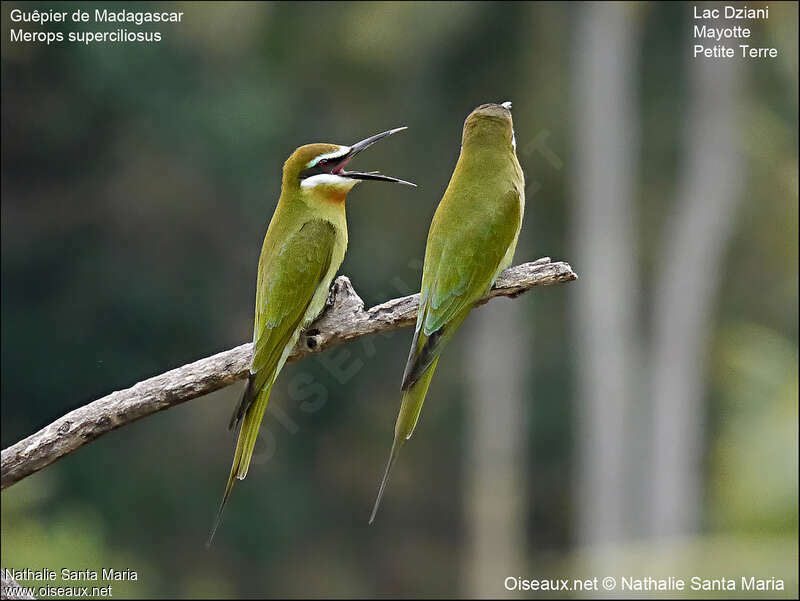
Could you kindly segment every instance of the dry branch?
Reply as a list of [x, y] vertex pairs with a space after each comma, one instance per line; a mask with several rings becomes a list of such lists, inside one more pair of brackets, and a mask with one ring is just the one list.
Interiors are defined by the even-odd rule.
[[[32, 435], [2, 451], [1, 466], [1, 489], [6, 488], [52, 463], [105, 433], [144, 417], [230, 385], [248, 373], [253, 344], [247, 343], [140, 382], [130, 388], [115, 392], [70, 412]], [[419, 294], [394, 299], [365, 310], [363, 301], [356, 293], [347, 277], [341, 276], [334, 281], [326, 310], [300, 338], [288, 361], [296, 360], [354, 338], [409, 326], [415, 322], [419, 299]], [[496, 284], [480, 304], [498, 296], [514, 297], [536, 286], [550, 285], [578, 279], [569, 264], [544, 258], [507, 269], [499, 277]]]

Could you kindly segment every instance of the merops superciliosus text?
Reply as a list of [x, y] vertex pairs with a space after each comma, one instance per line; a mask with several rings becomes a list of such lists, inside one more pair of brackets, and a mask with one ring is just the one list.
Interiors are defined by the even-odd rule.
[[473, 307], [489, 290], [500, 273], [511, 265], [521, 227], [524, 210], [524, 176], [516, 155], [516, 144], [509, 102], [480, 105], [467, 116], [463, 129], [461, 152], [447, 188], [433, 218], [427, 241], [417, 322], [401, 386], [403, 394], [389, 458], [370, 520], [374, 521], [392, 468], [403, 445], [412, 436], [432, 377], [442, 351]]
[[359, 153], [379, 140], [407, 128], [403, 127], [377, 134], [350, 146], [321, 143], [305, 145], [295, 150], [284, 164], [280, 197], [266, 234], [259, 259], [256, 294], [253, 356], [248, 381], [241, 401], [230, 422], [230, 429], [240, 426], [233, 462], [225, 490], [207, 545], [211, 542], [220, 523], [223, 511], [236, 479], [244, 479], [248, 471], [261, 422], [274, 382], [303, 330], [321, 313], [327, 301], [330, 285], [344, 258], [348, 240], [345, 207], [346, 194], [361, 180], [370, 180], [415, 185], [374, 172], [345, 171], [346, 164]]

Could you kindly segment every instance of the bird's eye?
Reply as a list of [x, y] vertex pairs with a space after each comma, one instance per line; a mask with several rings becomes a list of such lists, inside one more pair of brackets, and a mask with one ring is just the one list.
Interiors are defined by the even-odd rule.
[[328, 163], [328, 159], [322, 159], [321, 161], [320, 159], [319, 165], [326, 165]]

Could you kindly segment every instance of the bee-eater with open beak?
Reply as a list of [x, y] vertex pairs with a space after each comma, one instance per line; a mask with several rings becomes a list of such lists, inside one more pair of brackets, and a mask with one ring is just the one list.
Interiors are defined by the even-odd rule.
[[359, 181], [370, 180], [415, 185], [408, 182], [374, 172], [345, 171], [345, 167], [356, 155], [379, 140], [407, 128], [402, 127], [374, 135], [351, 146], [320, 143], [306, 145], [296, 149], [284, 164], [280, 197], [266, 234], [259, 259], [256, 294], [253, 356], [248, 381], [242, 399], [230, 422], [230, 429], [240, 426], [233, 462], [223, 497], [208, 542], [209, 546], [220, 523], [223, 511], [236, 479], [244, 479], [247, 474], [263, 415], [274, 383], [302, 330], [318, 316], [325, 306], [331, 283], [344, 258], [348, 241], [345, 206], [346, 195]]
[[403, 445], [412, 436], [432, 377], [443, 349], [476, 303], [487, 293], [500, 273], [511, 265], [521, 227], [524, 210], [524, 176], [516, 156], [516, 143], [509, 103], [480, 105], [467, 116], [463, 129], [461, 151], [452, 176], [430, 226], [424, 262], [418, 318], [401, 386], [403, 394], [389, 458], [370, 520], [374, 521], [392, 468]]

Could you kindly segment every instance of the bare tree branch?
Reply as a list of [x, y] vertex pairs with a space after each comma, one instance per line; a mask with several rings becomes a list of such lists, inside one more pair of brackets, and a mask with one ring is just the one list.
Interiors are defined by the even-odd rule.
[[[70, 412], [34, 434], [2, 451], [1, 465], [2, 469], [1, 488], [5, 489], [104, 434], [139, 419], [222, 388], [247, 375], [251, 359], [253, 344], [247, 343], [142, 381], [127, 389], [115, 392]], [[326, 310], [300, 338], [288, 361], [296, 360], [354, 338], [408, 326], [415, 323], [419, 300], [419, 294], [394, 299], [365, 310], [363, 301], [356, 293], [347, 277], [341, 276], [334, 281]], [[516, 266], [503, 272], [481, 304], [497, 296], [515, 297], [533, 287], [571, 281], [578, 278], [569, 264], [545, 258]]]

